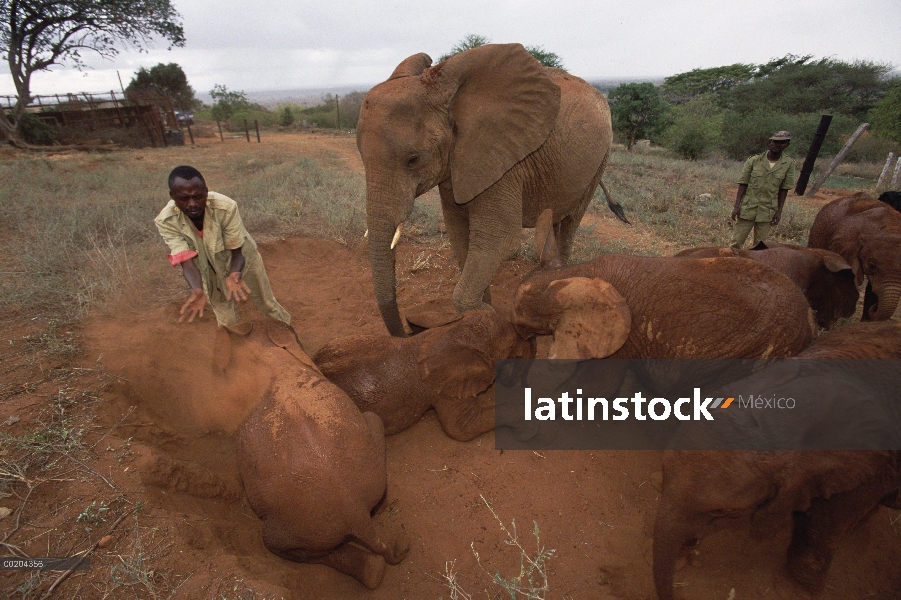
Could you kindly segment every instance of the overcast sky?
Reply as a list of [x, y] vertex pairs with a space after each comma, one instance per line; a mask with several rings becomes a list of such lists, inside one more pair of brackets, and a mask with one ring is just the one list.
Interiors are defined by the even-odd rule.
[[[186, 47], [167, 50], [159, 41], [149, 53], [124, 51], [112, 61], [86, 56], [91, 68], [80, 72], [69, 67], [54, 67], [52, 72], [37, 72], [32, 79], [32, 94], [119, 90], [118, 70], [126, 86], [138, 67], [173, 62], [180, 63], [197, 93], [207, 93], [215, 83], [246, 92], [273, 90], [359, 86], [363, 89], [386, 79], [402, 59], [422, 51], [436, 59], [469, 33], [481, 35], [499, 43], [517, 42], [540, 46], [559, 55], [568, 71], [585, 79], [658, 78], [700, 68], [742, 63], [760, 63], [789, 54], [889, 63], [901, 68], [901, 0], [788, 0], [761, 2], [726, 0], [636, 0], [615, 2], [608, 0], [454, 0], [393, 0], [295, 1], [278, 0], [234, 1], [172, 0], [183, 19]], [[0, 69], [0, 95], [16, 93], [4, 60]]]

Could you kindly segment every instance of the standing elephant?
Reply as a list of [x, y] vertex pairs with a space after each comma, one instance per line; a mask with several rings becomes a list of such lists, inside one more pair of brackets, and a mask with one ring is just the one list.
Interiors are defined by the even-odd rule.
[[351, 576], [373, 590], [380, 584], [386, 564], [398, 564], [404, 557], [409, 546], [400, 534], [390, 535], [373, 524], [371, 512], [384, 497], [386, 489], [386, 464], [383, 426], [377, 414], [361, 413], [342, 390], [324, 378], [298, 343], [293, 328], [272, 320], [246, 323], [243, 330], [221, 328], [217, 337], [215, 361], [226, 377], [243, 376], [230, 367], [236, 351], [252, 357], [253, 367], [271, 375], [271, 382], [263, 398], [235, 432], [239, 470], [249, 504], [263, 522], [263, 541], [268, 550], [291, 561], [325, 564]]
[[851, 266], [839, 255], [829, 251], [785, 244], [761, 243], [758, 247], [748, 250], [714, 247], [693, 248], [678, 252], [677, 257], [707, 258], [712, 257], [740, 257], [758, 261], [773, 267], [791, 279], [803, 292], [813, 310], [818, 327], [828, 329], [840, 319], [854, 315], [859, 297], [858, 287]]
[[[874, 392], [883, 399], [896, 397], [900, 377], [893, 365], [901, 356], [901, 326], [896, 322], [853, 324], [825, 333], [800, 354], [795, 378], [784, 379], [769, 388], [774, 397], [795, 397], [798, 390], [816, 388], [816, 403], [805, 411], [746, 411], [733, 422], [725, 422], [719, 439], [732, 440], [749, 435], [791, 432], [796, 441], [826, 438], [835, 448], [868, 446], [871, 440], [882, 439], [886, 432], [895, 437], [894, 450], [759, 450], [668, 450], [664, 454], [661, 498], [654, 526], [653, 569], [655, 586], [659, 600], [672, 600], [675, 565], [686, 549], [712, 532], [749, 519], [753, 528], [771, 533], [774, 525], [793, 519], [793, 538], [787, 550], [786, 578], [777, 577], [777, 598], [814, 599], [822, 595], [833, 556], [842, 537], [881, 504], [901, 510], [901, 452], [897, 448], [898, 407], [879, 405], [873, 413], [874, 406], [856, 402]], [[880, 377], [872, 377], [872, 366], [862, 375], [860, 360], [887, 361]], [[835, 410], [825, 429], [817, 430], [818, 416]]]
[[495, 428], [495, 407], [493, 395], [481, 396], [495, 381], [495, 361], [510, 358], [532, 359], [535, 355], [535, 341], [521, 338], [510, 323], [492, 311], [471, 311], [455, 317], [453, 322], [428, 330], [413, 337], [401, 339], [367, 335], [347, 337], [328, 343], [315, 354], [314, 361], [326, 377], [347, 392], [360, 409], [376, 413], [384, 421], [386, 434], [398, 433], [416, 423], [428, 409], [434, 407], [444, 430], [452, 439], [467, 441]]
[[901, 214], [884, 203], [864, 197], [849, 197], [836, 200], [824, 206], [817, 215], [811, 227], [808, 243], [809, 247], [826, 249], [839, 254], [850, 264], [855, 274], [858, 287], [866, 277], [867, 285], [864, 301], [862, 320], [887, 320], [896, 312], [901, 294]]
[[548, 358], [575, 359], [602, 358], [646, 359], [729, 358], [781, 358], [796, 355], [813, 339], [814, 330], [805, 296], [786, 276], [757, 262], [740, 258], [724, 259], [660, 258], [629, 255], [607, 255], [583, 264], [560, 266], [549, 213], [544, 213], [536, 230], [536, 246], [541, 249], [541, 266], [523, 278], [514, 297], [513, 321], [520, 332], [554, 336]]
[[356, 141], [365, 167], [369, 242], [375, 295], [383, 320], [392, 336], [406, 335], [397, 306], [394, 249], [402, 225], [411, 213], [415, 198], [438, 185], [448, 238], [462, 273], [452, 295], [457, 311], [490, 308], [489, 285], [499, 265], [518, 247], [521, 227], [533, 227], [542, 209], [553, 208], [564, 261], [568, 256], [576, 230], [600, 180], [612, 141], [610, 110], [603, 95], [586, 82], [563, 71], [542, 67], [520, 44], [487, 45], [462, 52], [430, 68], [431, 58], [421, 53], [403, 60], [388, 80], [369, 91], [362, 103]]

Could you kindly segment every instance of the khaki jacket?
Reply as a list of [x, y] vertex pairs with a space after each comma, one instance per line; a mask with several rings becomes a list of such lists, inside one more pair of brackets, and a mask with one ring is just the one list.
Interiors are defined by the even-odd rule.
[[177, 206], [172, 199], [153, 221], [170, 251], [170, 262], [177, 264], [182, 261], [171, 261], [186, 252], [198, 253], [193, 259], [202, 276], [204, 291], [211, 300], [225, 301], [225, 279], [229, 272], [232, 250], [242, 247], [242, 253], [248, 262], [257, 254], [255, 242], [244, 227], [236, 202], [227, 196], [211, 191], [208, 195], [204, 218], [203, 236], [201, 237], [191, 221]]
[[747, 185], [748, 187], [740, 206], [739, 218], [759, 222], [771, 221], [778, 207], [778, 194], [780, 189], [792, 189], [796, 181], [796, 172], [793, 160], [784, 153], [771, 169], [765, 153], [754, 156], [747, 160], [737, 183]]

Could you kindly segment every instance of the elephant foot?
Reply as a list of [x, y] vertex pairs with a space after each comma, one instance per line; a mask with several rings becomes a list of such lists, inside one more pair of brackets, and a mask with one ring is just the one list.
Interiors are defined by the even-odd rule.
[[410, 548], [410, 544], [404, 532], [400, 531], [395, 535], [393, 547], [392, 546], [390, 556], [385, 556], [385, 561], [389, 564], [396, 565], [403, 561], [407, 554]]
[[310, 561], [328, 566], [340, 572], [355, 578], [363, 585], [369, 589], [376, 589], [380, 584], [383, 578], [386, 566], [386, 562], [380, 555], [374, 554], [349, 542], [341, 546], [326, 556]]

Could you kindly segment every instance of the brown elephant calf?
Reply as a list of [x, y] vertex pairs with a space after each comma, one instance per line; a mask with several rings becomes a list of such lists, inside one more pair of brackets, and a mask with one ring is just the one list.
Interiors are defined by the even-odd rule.
[[813, 248], [822, 248], [839, 254], [853, 267], [858, 287], [866, 278], [867, 286], [864, 297], [862, 320], [889, 320], [897, 310], [901, 296], [901, 213], [884, 203], [861, 194], [836, 200], [824, 206], [816, 216], [810, 230], [808, 245]]
[[360, 409], [378, 414], [384, 423], [386, 434], [395, 434], [415, 424], [429, 408], [434, 408], [445, 432], [453, 439], [467, 441], [495, 428], [495, 407], [492, 394], [482, 395], [495, 381], [495, 361], [510, 358], [535, 358], [535, 343], [520, 337], [510, 323], [492, 311], [471, 311], [454, 317], [455, 321], [408, 338], [366, 335], [342, 338], [325, 345], [314, 357], [314, 361], [326, 377], [347, 392]]
[[[387, 479], [383, 424], [374, 413], [361, 413], [342, 390], [324, 378], [300, 346], [293, 329], [275, 320], [245, 323], [243, 329], [220, 329], [216, 346], [216, 366], [227, 377], [242, 376], [242, 372], [262, 373], [270, 377], [266, 393], [235, 433], [240, 474], [250, 506], [263, 521], [263, 542], [270, 551], [292, 561], [325, 564], [353, 577], [373, 590], [381, 582], [386, 562], [397, 565], [405, 556], [408, 546], [402, 536], [381, 531], [372, 520], [371, 512], [385, 496]], [[229, 368], [232, 363], [247, 367], [248, 360], [253, 370]]]
[[[664, 453], [662, 494], [654, 527], [653, 556], [654, 580], [659, 600], [672, 600], [675, 563], [688, 547], [714, 531], [744, 521], [771, 530], [772, 524], [793, 518], [793, 536], [786, 553], [785, 576], [777, 577], [775, 598], [814, 599], [822, 596], [832, 559], [842, 537], [882, 504], [898, 510], [901, 506], [901, 450], [762, 450], [669, 450]], [[724, 433], [742, 437], [752, 431], [791, 431], [798, 441], [821, 435], [829, 436], [835, 447], [869, 447], [886, 432], [896, 435], [899, 416], [897, 404], [872, 413], [856, 402], [875, 389], [881, 398], [895, 398], [898, 387], [897, 360], [901, 359], [901, 323], [875, 322], [849, 325], [822, 335], [795, 359], [832, 359], [798, 361], [796, 378], [786, 379], [771, 389], [774, 396], [789, 396], [796, 385], [817, 385], [824, 390], [813, 409], [796, 417], [791, 410], [770, 418], [754, 415], [754, 426], [739, 422]], [[817, 433], [816, 416], [830, 410], [842, 411], [841, 428], [830, 427]], [[861, 361], [887, 362], [876, 378], [872, 366], [861, 376]], [[876, 444], [886, 449], [891, 444]]]
[[745, 250], [715, 247], [692, 248], [679, 252], [674, 256], [697, 258], [726, 257], [743, 257], [763, 263], [781, 272], [794, 282], [803, 292], [814, 312], [817, 325], [825, 329], [832, 327], [839, 319], [854, 315], [859, 297], [858, 288], [851, 265], [839, 255], [827, 250], [790, 245], [768, 243], [764, 248]]

